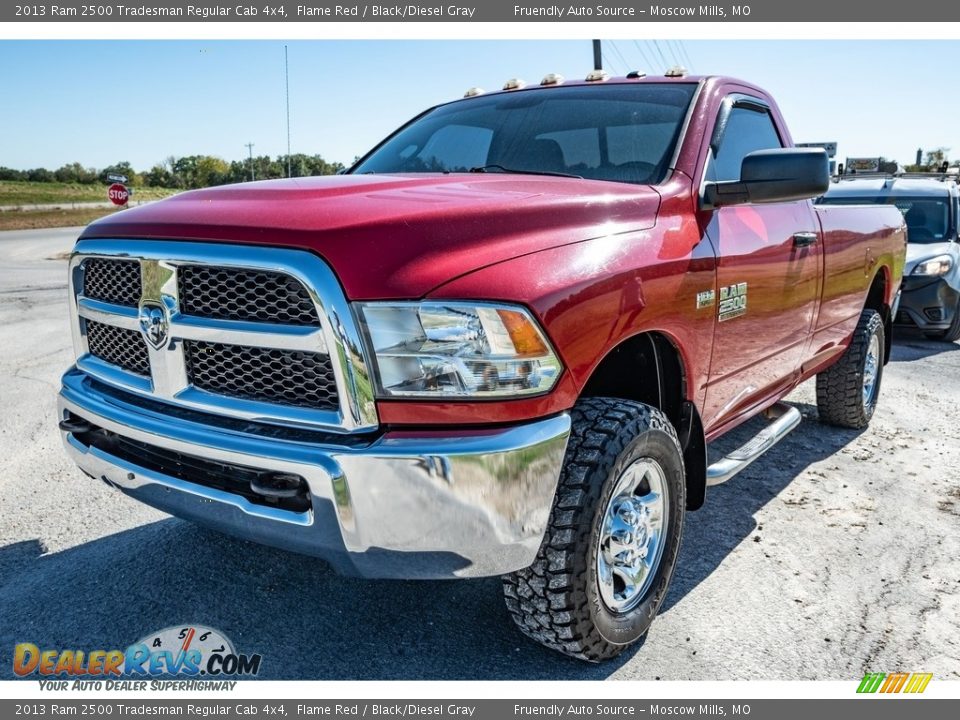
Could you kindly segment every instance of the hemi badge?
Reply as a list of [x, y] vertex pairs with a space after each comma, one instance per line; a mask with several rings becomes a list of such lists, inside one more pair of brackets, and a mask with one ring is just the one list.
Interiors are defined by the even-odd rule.
[[697, 310], [714, 305], [715, 300], [715, 291], [711, 289], [711, 290], [702, 291], [697, 293], [696, 304]]

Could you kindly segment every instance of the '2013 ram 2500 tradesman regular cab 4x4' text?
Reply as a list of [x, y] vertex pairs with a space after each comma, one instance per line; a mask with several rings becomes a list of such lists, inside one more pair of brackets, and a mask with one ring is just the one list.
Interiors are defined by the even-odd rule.
[[[816, 375], [820, 419], [847, 427], [866, 427], [877, 401], [905, 255], [904, 218], [894, 207], [813, 207], [829, 183], [824, 151], [794, 148], [775, 103], [763, 90], [725, 77], [607, 77], [596, 72], [582, 83], [547, 77], [544, 85], [470, 96], [429, 110], [395, 132], [342, 176], [261, 182], [189, 192], [95, 222], [83, 232], [70, 262], [69, 281], [76, 364], [64, 375], [58, 417], [67, 450], [85, 473], [165, 511], [241, 537], [325, 558], [338, 570], [374, 577], [443, 578], [503, 575], [507, 606], [522, 632], [550, 647], [595, 662], [615, 655], [645, 634], [665, 596], [677, 558], [685, 512], [703, 504], [707, 486], [727, 480], [797, 425], [799, 412], [779, 400], [802, 381]], [[708, 466], [706, 443], [764, 411], [772, 421], [747, 445]]]

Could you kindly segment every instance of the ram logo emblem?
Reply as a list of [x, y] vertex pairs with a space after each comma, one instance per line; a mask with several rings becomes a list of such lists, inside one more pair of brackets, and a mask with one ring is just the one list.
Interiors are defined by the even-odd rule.
[[140, 308], [139, 319], [140, 327], [149, 345], [158, 350], [166, 345], [169, 333], [169, 321], [164, 308], [156, 305], [145, 305]]

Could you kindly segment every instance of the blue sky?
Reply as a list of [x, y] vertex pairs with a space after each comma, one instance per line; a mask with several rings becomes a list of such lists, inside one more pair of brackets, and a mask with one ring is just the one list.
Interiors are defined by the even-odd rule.
[[[126, 159], [142, 171], [170, 155], [213, 154], [229, 160], [246, 157], [246, 142], [254, 142], [254, 153], [276, 155], [286, 152], [283, 41], [1, 41], [0, 51], [0, 166], [55, 168], [72, 161], [99, 168]], [[627, 67], [662, 73], [664, 62], [686, 57], [696, 74], [730, 74], [759, 84], [775, 96], [797, 141], [838, 140], [841, 156], [884, 156], [911, 163], [917, 148], [951, 147], [960, 156], [960, 110], [953, 60], [960, 50], [960, 41], [657, 41], [620, 40], [605, 44], [606, 67], [621, 75]], [[292, 150], [347, 163], [423, 108], [459, 96], [471, 85], [493, 90], [514, 75], [535, 83], [548, 71], [579, 79], [592, 66], [590, 41], [317, 41], [289, 41]]]

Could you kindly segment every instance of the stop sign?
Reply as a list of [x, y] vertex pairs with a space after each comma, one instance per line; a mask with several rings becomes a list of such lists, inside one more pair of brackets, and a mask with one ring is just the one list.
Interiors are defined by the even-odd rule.
[[129, 191], [122, 183], [114, 183], [108, 187], [108, 199], [114, 204], [120, 206], [127, 204], [129, 197]]

